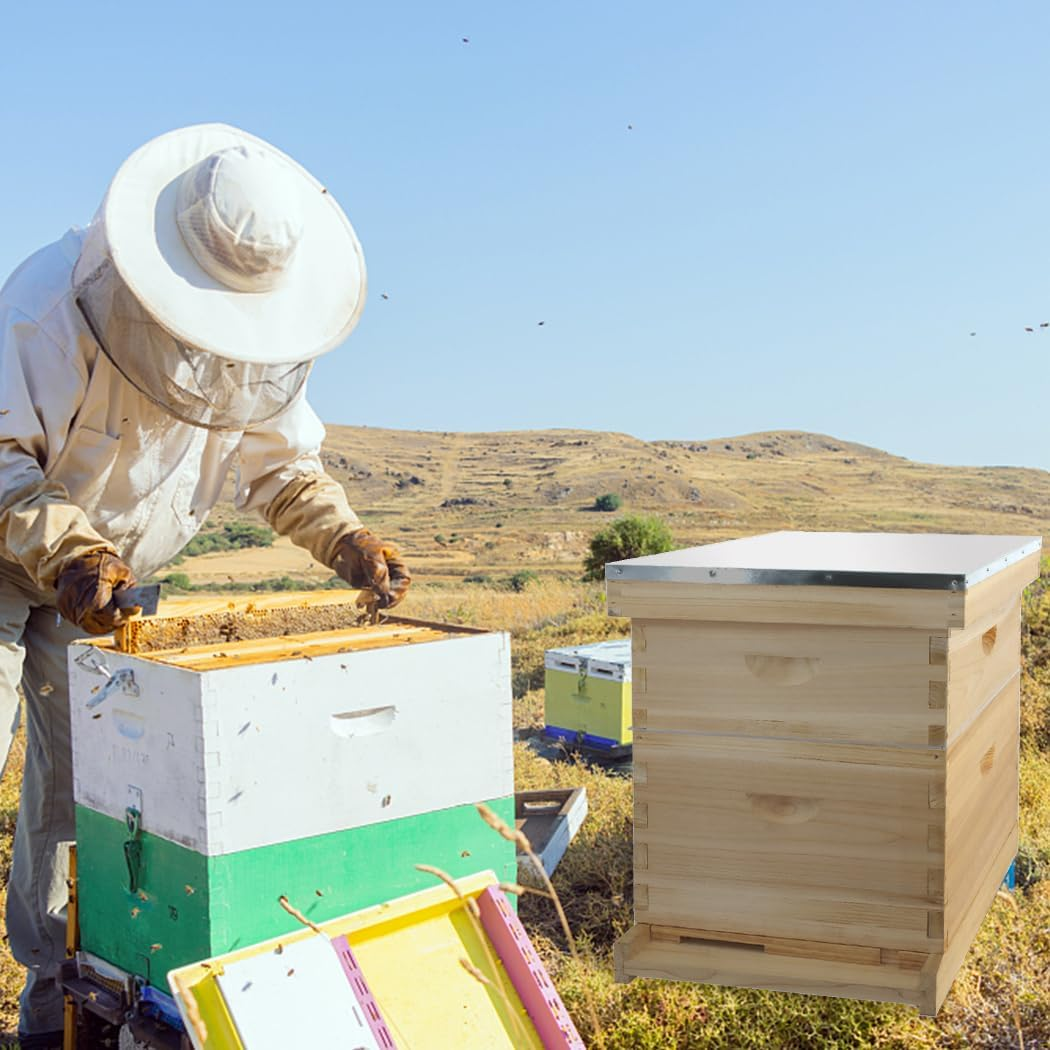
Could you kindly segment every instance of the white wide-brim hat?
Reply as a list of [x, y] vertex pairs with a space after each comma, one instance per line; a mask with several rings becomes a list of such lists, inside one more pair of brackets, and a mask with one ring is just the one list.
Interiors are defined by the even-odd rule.
[[[107, 251], [125, 284], [153, 318], [181, 342], [229, 359], [258, 363], [299, 362], [313, 359], [340, 344], [356, 325], [365, 301], [366, 275], [362, 248], [348, 219], [324, 186], [287, 155], [255, 136], [223, 124], [204, 124], [175, 130], [149, 141], [126, 159], [110, 185], [100, 214]], [[248, 270], [239, 276], [237, 257], [228, 271], [219, 251], [211, 257], [215, 229], [221, 238], [229, 235], [235, 255], [247, 226]], [[264, 204], [283, 213], [256, 221], [252, 211], [253, 192], [265, 198]], [[234, 174], [215, 190], [217, 165]], [[233, 213], [237, 230], [224, 225]], [[252, 246], [252, 228], [263, 238]]]

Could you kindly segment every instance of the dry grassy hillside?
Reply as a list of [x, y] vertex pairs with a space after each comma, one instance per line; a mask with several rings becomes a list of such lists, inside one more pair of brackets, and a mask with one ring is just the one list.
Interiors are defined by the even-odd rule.
[[[351, 502], [370, 526], [401, 544], [419, 576], [449, 577], [516, 571], [524, 565], [540, 571], [577, 571], [591, 534], [613, 516], [591, 510], [596, 496], [612, 491], [623, 498], [623, 510], [656, 513], [667, 518], [679, 544], [686, 545], [779, 528], [1013, 533], [1050, 535], [1050, 472], [1004, 467], [947, 467], [918, 463], [832, 437], [798, 432], [763, 433], [723, 439], [647, 442], [622, 434], [567, 430], [466, 434], [332, 426], [323, 452], [327, 469], [346, 486]], [[325, 573], [300, 552], [280, 546], [273, 550], [190, 558], [182, 568], [197, 580]], [[228, 503], [217, 510], [219, 521], [235, 516]]]

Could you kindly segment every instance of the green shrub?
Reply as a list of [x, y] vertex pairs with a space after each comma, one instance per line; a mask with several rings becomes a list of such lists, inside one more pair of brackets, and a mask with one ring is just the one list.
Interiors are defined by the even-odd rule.
[[254, 547], [267, 547], [272, 546], [275, 534], [270, 528], [246, 522], [235, 522], [224, 524], [220, 530], [209, 530], [200, 532], [190, 540], [181, 553], [185, 556], [195, 556], [209, 553]]
[[537, 574], [530, 570], [519, 570], [510, 576], [507, 582], [510, 590], [519, 593], [524, 592], [530, 584], [538, 579]]
[[272, 546], [275, 534], [269, 527], [242, 522], [223, 525], [223, 534], [228, 541], [231, 548], [238, 549], [253, 547], [267, 547]]
[[179, 572], [169, 574], [161, 579], [163, 590], [188, 591], [193, 590], [193, 585], [188, 575], [184, 573]]
[[673, 546], [672, 535], [666, 523], [657, 516], [637, 515], [626, 515], [600, 531], [591, 539], [589, 553], [585, 560], [585, 580], [600, 580], [604, 578], [605, 563], [669, 551]]
[[622, 499], [618, 494], [612, 493], [606, 493], [597, 497], [594, 504], [594, 510], [604, 512], [613, 512], [619, 509], [622, 505]]

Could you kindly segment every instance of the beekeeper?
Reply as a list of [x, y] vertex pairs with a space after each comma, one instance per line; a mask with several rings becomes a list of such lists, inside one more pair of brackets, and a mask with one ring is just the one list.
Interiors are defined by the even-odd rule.
[[339, 484], [325, 473], [318, 454], [325, 430], [304, 396], [312, 362], [347, 338], [361, 314], [366, 288], [364, 260], [355, 232], [334, 198], [309, 173], [275, 147], [235, 128], [211, 123], [170, 132], [140, 147], [117, 171], [94, 222], [29, 256], [0, 290], [0, 759], [5, 759], [18, 718], [18, 685], [25, 693], [27, 752], [7, 904], [7, 930], [13, 955], [29, 970], [19, 1010], [23, 1047], [59, 1045], [63, 1003], [55, 975], [64, 954], [67, 854], [74, 832], [65, 645], [78, 636], [109, 632], [122, 621], [112, 591], [141, 581], [170, 561], [200, 528], [233, 468], [238, 510], [261, 512], [275, 531], [290, 538], [354, 586], [371, 586], [384, 606], [401, 600], [411, 580], [401, 556], [360, 525]]

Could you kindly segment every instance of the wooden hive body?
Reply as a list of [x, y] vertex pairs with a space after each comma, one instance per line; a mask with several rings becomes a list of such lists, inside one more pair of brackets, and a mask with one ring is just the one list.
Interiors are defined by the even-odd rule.
[[[434, 864], [456, 877], [487, 869], [514, 878], [514, 846], [493, 833], [476, 814], [475, 803], [486, 802], [510, 823], [514, 814], [509, 649], [507, 635], [401, 620], [268, 638], [256, 629], [265, 615], [253, 608], [254, 625], [243, 639], [134, 654], [85, 642], [69, 649], [82, 947], [160, 986], [168, 969], [285, 932], [297, 924], [277, 903], [282, 895], [316, 922], [423, 888], [432, 881], [414, 865]], [[173, 628], [161, 620], [140, 630], [164, 638]], [[330, 596], [319, 595], [326, 627], [334, 613]], [[129, 810], [138, 812], [137, 828], [129, 828]]]
[[[729, 572], [732, 583], [608, 576], [609, 612], [633, 618], [636, 926], [617, 945], [618, 977], [648, 976], [911, 1003], [927, 1013], [936, 1012], [1016, 851], [1020, 595], [1038, 572], [1038, 540], [998, 537], [956, 539], [985, 540], [996, 564], [975, 580], [942, 587], [923, 574], [921, 587], [895, 572], [881, 578], [904, 586], [878, 586], [878, 576], [802, 573], [805, 582], [774, 583], [770, 572], [751, 572], [752, 584]], [[916, 547], [920, 561], [940, 538], [923, 537]], [[816, 533], [800, 541], [810, 551]], [[857, 544], [865, 537], [830, 542]]]

